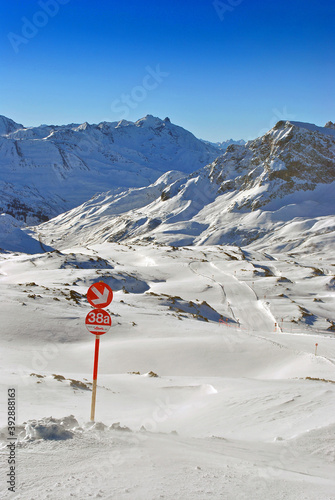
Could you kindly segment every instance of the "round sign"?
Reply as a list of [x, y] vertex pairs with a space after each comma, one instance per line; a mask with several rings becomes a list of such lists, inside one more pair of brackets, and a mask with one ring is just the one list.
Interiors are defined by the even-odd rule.
[[88, 302], [94, 307], [100, 308], [104, 308], [108, 306], [111, 302], [113, 298], [113, 292], [111, 288], [107, 284], [103, 282], [97, 282], [92, 285], [88, 290], [87, 295]]
[[111, 315], [110, 317], [109, 313], [102, 309], [92, 309], [87, 315], [85, 321], [86, 328], [93, 334], [98, 335], [105, 334], [110, 328], [112, 324]]

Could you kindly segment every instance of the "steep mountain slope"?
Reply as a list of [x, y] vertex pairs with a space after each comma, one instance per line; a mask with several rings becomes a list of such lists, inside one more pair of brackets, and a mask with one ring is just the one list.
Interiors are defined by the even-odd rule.
[[23, 125], [15, 123], [14, 121], [1, 115], [0, 116], [0, 136], [6, 135], [16, 131], [23, 128]]
[[256, 248], [271, 246], [273, 251], [288, 250], [300, 247], [306, 250], [311, 244], [316, 250], [321, 246], [331, 247], [334, 241], [335, 215], [335, 129], [296, 122], [279, 122], [267, 134], [243, 146], [231, 145], [226, 152], [211, 164], [189, 175], [170, 182], [166, 175], [150, 187], [130, 190], [117, 194], [105, 193], [41, 226], [37, 230], [47, 244], [64, 246], [111, 241], [137, 241], [144, 239], [171, 245], [211, 244], [233, 244], [243, 246], [253, 243]]
[[210, 178], [220, 185], [220, 192], [225, 193], [232, 190], [241, 190], [248, 191], [261, 186], [266, 186], [266, 194], [263, 189], [259, 194], [249, 195], [248, 199], [240, 200], [239, 209], [248, 208], [254, 210], [264, 206], [276, 198], [281, 198], [287, 194], [302, 190], [314, 190], [317, 184], [329, 183], [335, 180], [335, 133], [334, 129], [298, 122], [286, 122], [280, 121], [265, 135], [253, 141], [249, 142], [246, 148], [234, 146], [229, 147], [226, 155], [218, 159], [213, 163], [210, 174]]
[[0, 210], [28, 223], [34, 223], [44, 221], [82, 203], [97, 193], [122, 188], [144, 186], [156, 180], [161, 174], [173, 169], [188, 174], [214, 160], [220, 153], [219, 147], [204, 143], [182, 128], [172, 124], [167, 117], [164, 121], [149, 115], [134, 123], [123, 120], [117, 123], [103, 122], [97, 125], [81, 124], [73, 124], [61, 126], [42, 126], [26, 128], [4, 117], [0, 117]]

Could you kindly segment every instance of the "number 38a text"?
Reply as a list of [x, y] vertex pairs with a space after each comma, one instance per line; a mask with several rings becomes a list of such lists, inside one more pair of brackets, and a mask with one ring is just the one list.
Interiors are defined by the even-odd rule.
[[92, 311], [88, 315], [88, 321], [91, 323], [105, 324], [109, 325], [110, 323], [110, 317], [107, 315], [102, 314], [104, 313], [96, 313]]

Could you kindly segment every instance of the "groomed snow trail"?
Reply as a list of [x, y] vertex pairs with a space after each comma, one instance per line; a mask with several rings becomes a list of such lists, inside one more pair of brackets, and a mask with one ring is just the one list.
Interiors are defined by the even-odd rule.
[[236, 277], [221, 270], [212, 263], [207, 263], [191, 262], [189, 266], [194, 273], [206, 278], [211, 281], [215, 282], [221, 288], [224, 299], [236, 322], [246, 329], [251, 331], [262, 332], [273, 332], [275, 328], [276, 319], [271, 313], [264, 302], [258, 298], [254, 291], [243, 281], [239, 281]]

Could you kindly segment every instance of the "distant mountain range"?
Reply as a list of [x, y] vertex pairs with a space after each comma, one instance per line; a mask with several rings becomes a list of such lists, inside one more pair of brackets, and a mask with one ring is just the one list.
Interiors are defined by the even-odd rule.
[[179, 171], [184, 174], [188, 174], [212, 161], [223, 152], [218, 145], [205, 143], [183, 128], [171, 123], [168, 117], [163, 120], [149, 115], [133, 123], [123, 120], [119, 122], [102, 122], [97, 125], [81, 124], [72, 124], [60, 126], [44, 125], [37, 127], [26, 127], [0, 115], [0, 213], [4, 212], [29, 224], [44, 221], [84, 202], [97, 193], [109, 190], [117, 191], [121, 189], [145, 186], [157, 180], [160, 175], [171, 170]]
[[229, 146], [233, 144], [240, 145], [245, 145], [246, 143], [247, 142], [242, 139], [238, 140], [229, 139], [229, 140], [214, 143], [209, 141], [203, 140], [202, 141], [206, 144], [213, 145], [211, 146], [217, 147], [223, 151], [225, 151], [228, 147]]
[[[331, 121], [324, 127], [293, 121], [280, 121], [265, 135], [245, 144], [229, 144], [224, 151], [217, 145], [205, 143], [182, 128], [172, 124], [168, 118], [164, 120], [148, 115], [134, 123], [129, 122], [52, 126], [26, 128], [4, 117], [0, 118], [0, 160], [1, 170], [0, 193], [1, 212], [5, 214], [0, 217], [0, 247], [5, 248], [36, 251], [110, 241], [144, 242], [149, 241], [176, 246], [200, 244], [231, 244], [259, 248], [270, 247], [273, 252], [300, 248], [304, 251], [334, 245], [335, 211], [335, 127]], [[24, 229], [25, 225], [38, 223], [56, 217], [34, 229]]]
[[280, 121], [265, 135], [243, 145], [229, 145], [225, 153], [211, 163], [188, 175], [172, 172], [165, 174], [154, 183], [146, 187], [129, 189], [117, 194], [112, 192], [100, 194], [72, 210], [38, 227], [36, 231], [45, 243], [60, 248], [97, 243], [118, 241], [135, 243], [149, 241], [177, 246], [200, 244], [215, 245], [219, 244], [250, 245], [254, 248], [271, 248], [272, 252], [300, 250], [305, 251], [316, 251], [319, 247], [332, 249], [335, 241], [335, 131], [332, 123], [322, 127], [300, 122]]

